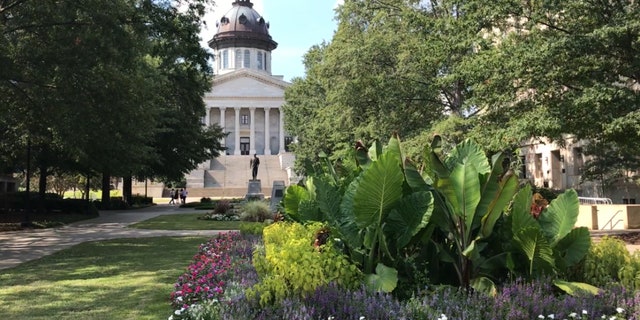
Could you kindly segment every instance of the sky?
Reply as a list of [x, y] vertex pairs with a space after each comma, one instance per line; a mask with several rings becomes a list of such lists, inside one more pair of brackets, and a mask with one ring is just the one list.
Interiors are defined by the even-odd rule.
[[[272, 53], [272, 75], [283, 75], [286, 82], [295, 77], [304, 77], [304, 66], [302, 62], [303, 56], [311, 46], [322, 43], [324, 41], [330, 42], [337, 25], [334, 19], [335, 14], [334, 9], [344, 1], [342, 0], [252, 0], [253, 8], [270, 23], [269, 32], [273, 40], [277, 42], [278, 46]], [[233, 0], [216, 0], [216, 7], [211, 8], [210, 13], [205, 17], [206, 25], [202, 27], [202, 45], [209, 49], [206, 42], [212, 38], [216, 31], [215, 23], [223, 15], [231, 9]]]

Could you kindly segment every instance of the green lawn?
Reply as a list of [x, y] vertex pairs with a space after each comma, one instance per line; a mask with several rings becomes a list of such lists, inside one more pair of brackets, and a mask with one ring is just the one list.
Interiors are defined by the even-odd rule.
[[197, 218], [205, 215], [202, 213], [192, 213], [190, 214], [179, 214], [163, 215], [131, 225], [130, 227], [142, 229], [171, 230], [239, 230], [240, 221], [223, 221], [201, 220]]
[[167, 319], [172, 310], [168, 301], [169, 295], [178, 276], [184, 273], [199, 245], [209, 239], [201, 237], [159, 237], [157, 238], [123, 239], [84, 243], [43, 258], [22, 264], [18, 267], [0, 270], [0, 313], [3, 319], [152, 319]]

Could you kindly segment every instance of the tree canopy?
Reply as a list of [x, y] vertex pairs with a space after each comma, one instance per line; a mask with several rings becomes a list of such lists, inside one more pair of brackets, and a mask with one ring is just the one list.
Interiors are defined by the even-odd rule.
[[63, 1], [3, 0], [0, 4], [0, 111], [4, 115], [0, 121], [0, 144], [3, 148], [1, 161], [6, 168], [22, 168], [25, 164], [25, 148], [32, 145], [34, 157], [42, 169], [59, 168], [89, 175], [102, 174], [172, 178], [190, 171], [203, 161], [218, 154], [222, 149], [218, 141], [223, 134], [219, 127], [203, 128], [201, 120], [205, 114], [203, 96], [209, 88], [212, 73], [208, 63], [209, 55], [199, 44], [199, 34], [206, 5], [210, 0], [183, 1], [123, 0], [110, 1], [86, 0]]
[[[598, 2], [575, 0], [556, 2], [525, 2], [513, 0], [490, 2], [475, 0], [451, 1], [347, 0], [336, 12], [338, 28], [331, 41], [312, 48], [305, 57], [306, 77], [294, 80], [286, 92], [285, 118], [290, 132], [300, 138], [293, 147], [301, 162], [317, 159], [318, 150], [339, 158], [354, 141], [384, 140], [393, 132], [398, 132], [409, 145], [424, 145], [435, 132], [456, 142], [471, 136], [492, 151], [517, 148], [522, 141], [532, 137], [547, 137], [562, 144], [567, 135], [606, 144], [611, 148], [634, 150], [640, 136], [639, 101], [639, 74], [640, 4], [634, 1]], [[639, 151], [633, 151], [628, 159], [640, 159]], [[422, 150], [408, 148], [409, 152], [418, 155]]]

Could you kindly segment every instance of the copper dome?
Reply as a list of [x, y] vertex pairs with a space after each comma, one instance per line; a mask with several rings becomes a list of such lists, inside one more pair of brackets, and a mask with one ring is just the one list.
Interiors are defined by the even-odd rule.
[[270, 25], [258, 12], [253, 9], [253, 3], [249, 0], [237, 0], [232, 3], [233, 7], [216, 22], [217, 32], [208, 43], [211, 48], [215, 50], [223, 49], [233, 47], [243, 47], [256, 48], [271, 51], [277, 47], [277, 43], [273, 41], [268, 31]]

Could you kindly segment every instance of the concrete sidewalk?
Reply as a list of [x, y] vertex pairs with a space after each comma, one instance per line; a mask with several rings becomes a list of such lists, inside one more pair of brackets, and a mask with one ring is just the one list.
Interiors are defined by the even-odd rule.
[[59, 228], [26, 230], [6, 232], [0, 232], [0, 270], [16, 266], [24, 262], [37, 259], [83, 242], [122, 238], [152, 237], [161, 236], [212, 236], [225, 231], [215, 230], [151, 230], [126, 228], [131, 224], [165, 214], [194, 213], [192, 209], [163, 204], [143, 209], [122, 211], [101, 211], [99, 217], [93, 219], [81, 221]]

